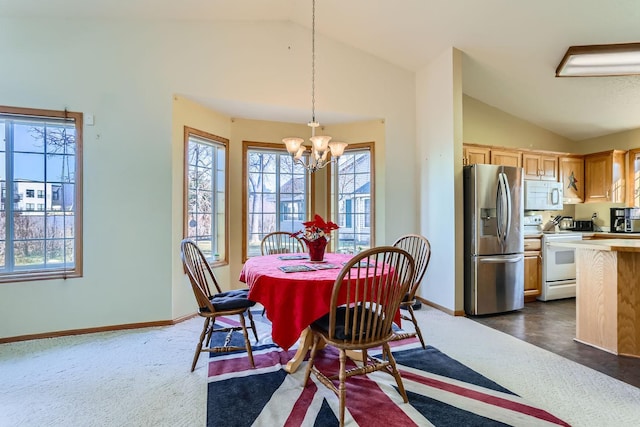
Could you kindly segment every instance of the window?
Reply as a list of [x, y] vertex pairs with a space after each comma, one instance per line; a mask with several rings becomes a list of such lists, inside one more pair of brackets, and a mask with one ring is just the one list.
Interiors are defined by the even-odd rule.
[[[0, 182], [2, 198], [0, 214], [0, 281], [11, 281], [75, 277], [82, 276], [82, 157], [82, 114], [63, 111], [37, 110], [7, 107], [0, 107]], [[34, 197], [36, 191], [41, 194], [58, 192], [58, 199], [41, 204], [27, 203], [25, 199]]]
[[260, 255], [260, 243], [266, 234], [276, 231], [282, 231], [293, 232], [302, 229], [302, 222], [307, 220], [309, 201], [308, 195], [310, 186], [308, 173], [302, 166], [295, 164], [292, 157], [288, 154], [283, 145], [253, 143], [245, 142], [243, 148], [244, 152], [245, 186], [243, 221], [245, 231], [244, 242], [244, 258]]
[[357, 253], [372, 247], [373, 237], [373, 213], [371, 209], [373, 194], [373, 144], [350, 144], [344, 154], [331, 167], [331, 198], [332, 214], [340, 228], [334, 232], [337, 239], [334, 243], [334, 251], [344, 253]]
[[184, 127], [185, 153], [185, 169], [184, 189], [185, 193], [184, 222], [184, 236], [194, 240], [207, 259], [213, 262], [219, 261], [226, 262], [228, 249], [227, 234], [227, 202], [228, 140], [190, 127]]
[[44, 198], [44, 190], [37, 190], [37, 197], [40, 198]]

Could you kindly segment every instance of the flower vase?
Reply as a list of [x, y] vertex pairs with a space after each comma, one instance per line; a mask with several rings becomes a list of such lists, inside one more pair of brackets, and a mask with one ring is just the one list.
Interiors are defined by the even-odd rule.
[[320, 237], [314, 240], [310, 240], [304, 239], [307, 245], [309, 254], [310, 261], [315, 262], [319, 262], [323, 261], [326, 247], [328, 240], [324, 237]]

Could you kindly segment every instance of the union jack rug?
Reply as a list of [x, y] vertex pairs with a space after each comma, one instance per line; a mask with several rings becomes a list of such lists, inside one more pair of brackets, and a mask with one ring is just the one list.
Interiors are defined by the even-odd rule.
[[[404, 404], [392, 375], [382, 372], [347, 379], [347, 390], [345, 424], [349, 426], [375, 427], [406, 426], [569, 426], [550, 413], [528, 403], [515, 394], [430, 346], [425, 350], [415, 338], [392, 343], [393, 351], [409, 400]], [[225, 353], [211, 353], [208, 370], [207, 426], [321, 426], [338, 426], [338, 398], [312, 375], [306, 388], [303, 383], [306, 365], [306, 360], [295, 373], [289, 374], [282, 369], [295, 353], [295, 347], [286, 352], [271, 341], [269, 321], [257, 312], [255, 316], [260, 341], [252, 346], [256, 369], [251, 368], [245, 352]], [[316, 364], [324, 373], [338, 372], [338, 351], [328, 347], [318, 352]], [[236, 325], [237, 321], [231, 318], [217, 319], [217, 325]], [[232, 339], [243, 345], [242, 337], [239, 333]]]

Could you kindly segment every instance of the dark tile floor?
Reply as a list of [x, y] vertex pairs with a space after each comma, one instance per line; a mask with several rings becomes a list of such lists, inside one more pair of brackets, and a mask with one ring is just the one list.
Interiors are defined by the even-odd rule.
[[476, 316], [470, 316], [469, 318], [485, 325], [503, 332], [574, 361], [632, 385], [640, 388], [640, 358], [617, 356], [574, 341], [575, 333], [575, 298], [544, 302], [538, 301], [525, 304], [524, 309], [518, 311], [496, 315]]

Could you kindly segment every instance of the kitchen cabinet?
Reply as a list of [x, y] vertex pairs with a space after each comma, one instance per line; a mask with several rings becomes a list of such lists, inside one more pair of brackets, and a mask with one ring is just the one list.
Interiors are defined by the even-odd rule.
[[549, 154], [527, 153], [523, 153], [522, 156], [523, 178], [529, 180], [539, 180], [558, 181], [558, 156], [548, 155]]
[[490, 164], [490, 148], [470, 145], [463, 145], [463, 165], [478, 164]]
[[624, 203], [625, 199], [625, 151], [617, 150], [610, 150], [604, 152], [589, 154], [584, 157], [585, 179], [585, 202], [601, 202]]
[[535, 301], [537, 297], [541, 295], [542, 289], [542, 264], [541, 241], [541, 236], [537, 236], [533, 237], [526, 237], [524, 241], [524, 298], [525, 302]]
[[559, 179], [563, 186], [563, 203], [567, 203], [572, 204], [584, 202], [585, 187], [584, 170], [584, 156], [575, 156], [563, 156], [559, 158]]
[[522, 166], [522, 154], [520, 151], [512, 150], [507, 150], [491, 149], [490, 158], [491, 156], [491, 164], [498, 165], [520, 167]]
[[631, 207], [640, 206], [640, 149], [632, 149], [628, 152], [627, 175], [627, 194], [626, 205]]

